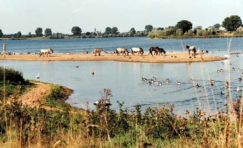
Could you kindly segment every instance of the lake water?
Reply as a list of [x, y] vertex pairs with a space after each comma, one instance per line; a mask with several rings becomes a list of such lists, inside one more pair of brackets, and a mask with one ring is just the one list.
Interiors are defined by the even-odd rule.
[[[175, 104], [175, 113], [183, 114], [186, 109], [194, 110], [198, 107], [211, 112], [215, 112], [215, 108], [223, 108], [223, 105], [229, 101], [231, 97], [226, 97], [229, 90], [224, 88], [224, 83], [230, 80], [230, 91], [234, 100], [242, 96], [242, 83], [238, 79], [242, 73], [243, 65], [243, 38], [233, 38], [231, 43], [230, 50], [240, 52], [238, 55], [232, 54], [229, 60], [213, 62], [201, 63], [162, 64], [117, 62], [92, 62], [72, 61], [66, 62], [57, 61], [53, 62], [33, 61], [0, 61], [1, 66], [10, 67], [22, 71], [25, 79], [34, 79], [38, 72], [40, 75], [40, 80], [45, 82], [64, 85], [74, 90], [74, 92], [67, 101], [73, 106], [81, 108], [86, 108], [86, 102], [89, 102], [89, 108], [94, 109], [93, 103], [102, 97], [100, 93], [104, 88], [111, 88], [113, 96], [111, 99], [113, 109], [117, 110], [118, 106], [117, 101], [122, 102], [126, 102], [124, 106], [130, 108], [137, 104], [147, 107], [153, 107], [160, 106], [165, 103]], [[16, 53], [37, 52], [42, 48], [53, 48], [55, 53], [79, 53], [92, 50], [97, 47], [101, 47], [108, 51], [114, 51], [116, 47], [143, 47], [147, 52], [150, 46], [158, 46], [162, 47], [167, 51], [183, 51], [182, 45], [188, 44], [193, 45], [202, 50], [209, 50], [210, 54], [222, 56], [227, 53], [228, 45], [231, 40], [227, 38], [209, 39], [177, 39], [153, 40], [142, 37], [136, 37], [132, 38], [114, 38], [82, 39], [36, 40], [20, 40], [0, 41], [0, 44], [7, 43], [7, 51]], [[169, 78], [171, 83], [158, 86], [155, 84], [150, 85], [142, 81], [140, 77], [152, 78], [153, 76], [157, 78], [156, 81], [163, 81], [164, 78]], [[201, 87], [195, 88], [192, 83], [187, 81], [187, 77], [193, 77]], [[212, 88], [209, 84], [209, 78], [215, 80], [215, 84]], [[176, 85], [175, 82], [177, 80], [181, 81], [181, 85]], [[216, 73], [217, 69], [225, 69], [220, 73]], [[233, 71], [232, 67], [239, 68], [239, 71]], [[95, 72], [94, 76], [89, 75], [92, 70]], [[238, 86], [241, 91], [236, 91]], [[222, 96], [221, 91], [224, 93]]]

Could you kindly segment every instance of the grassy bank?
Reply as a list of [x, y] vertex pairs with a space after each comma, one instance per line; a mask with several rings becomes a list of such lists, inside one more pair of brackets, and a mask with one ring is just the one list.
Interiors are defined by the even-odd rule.
[[[142, 111], [139, 105], [135, 106], [134, 110], [129, 110], [123, 107], [124, 103], [117, 102], [120, 107], [118, 112], [112, 110], [107, 106], [106, 101], [112, 99], [112, 91], [109, 89], [104, 89], [101, 94], [101, 101], [105, 103], [100, 103], [95, 110], [81, 110], [70, 107], [63, 101], [70, 95], [71, 90], [61, 86], [55, 85], [51, 85], [50, 92], [44, 95], [40, 102], [40, 106], [34, 108], [30, 106], [23, 107], [18, 100], [19, 93], [22, 94], [32, 88], [19, 92], [19, 86], [28, 88], [30, 83], [26, 83], [20, 84], [10, 80], [8, 84], [5, 77], [5, 87], [1, 89], [2, 93], [9, 83], [14, 86], [10, 89], [15, 98], [11, 104], [0, 103], [0, 147], [151, 147], [240, 147], [243, 142], [241, 138], [242, 132], [242, 104], [241, 99], [234, 103], [226, 104], [224, 110], [218, 111], [216, 115], [210, 116], [205, 112], [198, 109], [193, 114], [186, 110], [183, 117], [173, 114], [174, 106], [169, 104], [165, 104], [154, 108], [148, 108]], [[20, 72], [12, 70], [11, 73], [15, 73], [21, 76]], [[1, 101], [3, 101], [4, 94], [1, 93]], [[10, 95], [6, 95], [7, 99]]]

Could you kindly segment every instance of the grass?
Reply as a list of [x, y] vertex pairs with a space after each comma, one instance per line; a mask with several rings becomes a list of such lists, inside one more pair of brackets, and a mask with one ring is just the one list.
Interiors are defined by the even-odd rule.
[[[43, 106], [48, 106], [53, 109], [23, 107], [17, 100], [18, 96], [32, 86], [31, 84], [26, 81], [19, 83], [21, 78], [21, 73], [10, 69], [9, 73], [15, 73], [9, 75], [17, 75], [2, 79], [6, 87], [1, 86], [1, 92], [5, 91], [7, 93], [1, 93], [1, 101], [4, 96], [7, 98], [12, 95], [14, 99], [11, 104], [0, 104], [0, 146], [3, 147], [151, 147], [240, 147], [243, 143], [242, 134], [242, 100], [238, 100], [225, 105], [225, 108], [213, 116], [205, 116], [205, 112], [198, 109], [193, 113], [187, 112], [183, 118], [173, 113], [174, 105], [165, 104], [159, 108], [148, 108], [142, 113], [141, 106], [137, 105], [133, 111], [123, 107], [124, 103], [117, 102], [120, 108], [118, 113], [112, 110], [104, 103], [98, 104], [96, 110], [81, 110], [70, 107], [64, 101], [71, 91], [64, 87], [56, 85], [52, 87], [51, 93], [44, 98]], [[112, 91], [109, 89], [104, 89], [101, 98], [102, 102], [112, 99]], [[18, 79], [17, 83], [12, 79]], [[235, 117], [233, 121], [231, 117]]]

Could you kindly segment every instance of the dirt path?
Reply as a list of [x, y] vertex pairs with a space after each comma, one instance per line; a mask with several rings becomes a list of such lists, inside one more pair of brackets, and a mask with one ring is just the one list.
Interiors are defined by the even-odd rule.
[[38, 107], [42, 104], [40, 103], [45, 103], [43, 102], [42, 102], [44, 97], [50, 94], [51, 92], [51, 84], [42, 83], [38, 82], [31, 82], [35, 84], [35, 86], [28, 91], [19, 97], [21, 98], [17, 99], [22, 102], [23, 106], [34, 107]]

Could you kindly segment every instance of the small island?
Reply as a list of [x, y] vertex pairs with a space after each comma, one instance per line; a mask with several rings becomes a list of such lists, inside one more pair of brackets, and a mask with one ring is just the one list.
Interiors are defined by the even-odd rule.
[[219, 61], [228, 59], [226, 57], [212, 56], [210, 55], [197, 53], [196, 57], [195, 58], [191, 56], [189, 58], [188, 52], [168, 52], [167, 51], [166, 56], [160, 55], [152, 55], [148, 53], [144, 53], [143, 55], [139, 55], [135, 54], [134, 55], [130, 54], [125, 56], [126, 55], [118, 55], [114, 53], [102, 53], [101, 56], [96, 56], [92, 53], [87, 53], [89, 54], [83, 53], [74, 53], [56, 54], [52, 54], [52, 55], [48, 57], [44, 56], [40, 56], [37, 54], [32, 54], [12, 55], [0, 56], [0, 60], [7, 60], [28, 61], [108, 61], [129, 62], [134, 62], [155, 63], [177, 63], [198, 62], [202, 62]]

